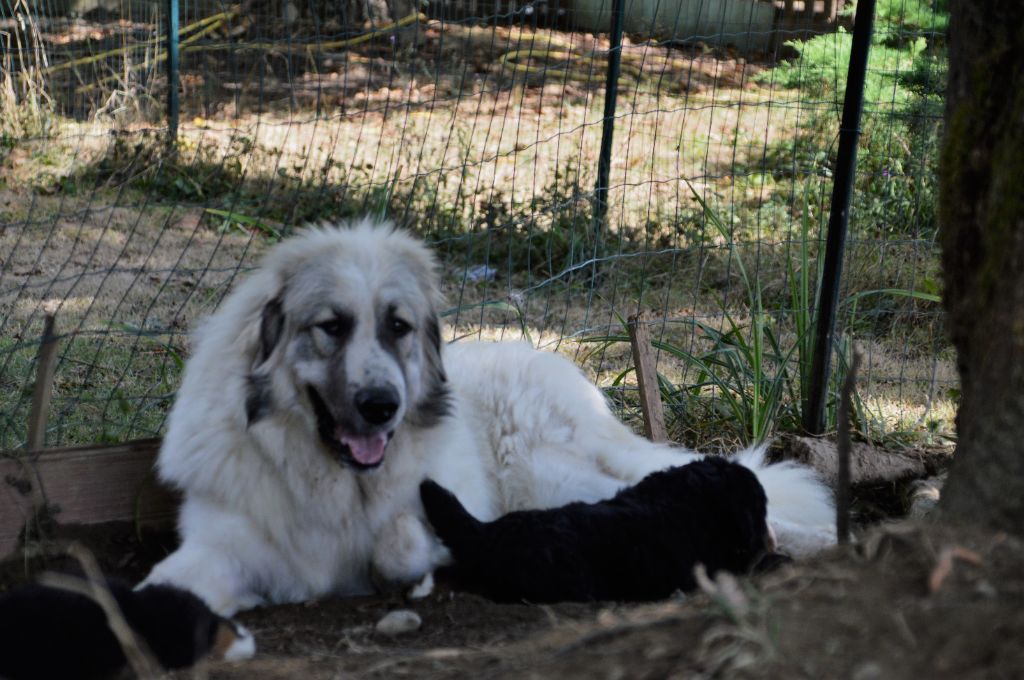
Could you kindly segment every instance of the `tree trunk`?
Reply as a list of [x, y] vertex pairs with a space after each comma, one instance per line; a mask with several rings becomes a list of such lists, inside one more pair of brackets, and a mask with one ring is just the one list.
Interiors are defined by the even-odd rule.
[[1019, 0], [950, 0], [950, 58], [945, 137], [941, 170], [940, 231], [945, 281], [945, 301], [951, 335], [956, 349], [961, 380], [961, 404], [957, 418], [958, 446], [942, 501], [945, 516], [953, 520], [976, 522], [1016, 532], [1024, 531], [1024, 3]]

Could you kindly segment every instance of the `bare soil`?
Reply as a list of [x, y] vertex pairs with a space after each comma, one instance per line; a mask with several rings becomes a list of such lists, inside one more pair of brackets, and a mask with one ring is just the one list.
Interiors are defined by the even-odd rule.
[[[257, 636], [259, 652], [255, 659], [239, 664], [213, 663], [200, 670], [211, 678], [363, 678], [392, 677], [441, 678], [688, 678], [692, 677], [825, 678], [1019, 678], [1024, 672], [1024, 542], [1020, 537], [978, 529], [904, 523], [881, 526], [862, 535], [856, 547], [838, 548], [809, 561], [791, 565], [730, 590], [727, 582], [713, 590], [646, 605], [611, 604], [499, 605], [470, 595], [445, 593], [409, 603], [396, 596], [328, 600], [258, 609], [239, 617]], [[95, 551], [106, 569], [130, 579], [138, 578], [170, 545], [169, 536], [150, 534], [140, 542], [128, 526], [72, 531]], [[424, 620], [420, 631], [393, 637], [376, 634], [372, 627], [385, 613], [398, 608], [412, 608]], [[25, 562], [9, 561], [0, 566], [0, 588], [25, 579]], [[31, 560], [30, 569], [39, 569], [46, 560]], [[174, 677], [195, 677], [191, 671]]]

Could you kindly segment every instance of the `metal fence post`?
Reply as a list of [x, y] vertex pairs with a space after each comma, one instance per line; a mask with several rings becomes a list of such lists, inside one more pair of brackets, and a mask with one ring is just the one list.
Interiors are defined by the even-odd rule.
[[594, 219], [596, 237], [601, 233], [606, 217], [608, 208], [607, 197], [609, 185], [610, 161], [615, 120], [619, 79], [621, 67], [622, 44], [625, 0], [612, 0], [612, 21], [608, 62], [601, 143], [598, 164], [598, 174], [595, 195], [596, 201]]
[[179, 0], [167, 0], [167, 60], [168, 94], [167, 100], [168, 116], [168, 143], [172, 147], [176, 144], [179, 119]]
[[873, 28], [875, 0], [860, 0], [857, 6], [848, 74], [839, 138], [821, 287], [819, 291], [814, 352], [812, 361], [811, 390], [803, 415], [804, 429], [810, 434], [818, 435], [824, 431], [831, 358], [850, 202], [855, 176], [857, 148], [859, 136], [868, 55]]

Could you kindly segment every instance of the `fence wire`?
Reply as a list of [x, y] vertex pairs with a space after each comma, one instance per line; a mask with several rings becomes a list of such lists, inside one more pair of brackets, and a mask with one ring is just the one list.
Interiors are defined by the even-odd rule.
[[[281, 1], [0, 0], [0, 451], [23, 448], [44, 314], [55, 313], [61, 343], [45, 444], [52, 447], [159, 435], [189, 350], [188, 330], [272, 244], [304, 224], [374, 213], [422, 233], [443, 259], [450, 337], [519, 338], [569, 354], [591, 373], [626, 417], [637, 417], [623, 318], [647, 311], [659, 352], [659, 372], [672, 436], [693, 445], [732, 442], [797, 428], [806, 379], [805, 329], [815, 298], [855, 6], [838, 0], [626, 0], [622, 46], [609, 44], [610, 0], [533, 2]], [[838, 380], [853, 345], [863, 352], [856, 425], [865, 437], [898, 443], [939, 444], [950, 436], [956, 397], [955, 368], [939, 315], [935, 229], [935, 169], [945, 68], [945, 13], [941, 0], [879, 0], [847, 247], [834, 378]], [[605, 215], [594, 207], [610, 51], [622, 53]], [[177, 119], [168, 118], [167, 7], [179, 5]]]

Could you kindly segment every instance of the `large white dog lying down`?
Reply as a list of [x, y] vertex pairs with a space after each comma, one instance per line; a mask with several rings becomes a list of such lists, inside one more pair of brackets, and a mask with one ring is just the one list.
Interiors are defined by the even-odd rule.
[[[243, 281], [201, 327], [174, 406], [158, 464], [160, 478], [185, 492], [180, 519], [181, 547], [154, 568], [146, 582], [167, 582], [192, 591], [225, 616], [262, 603], [296, 601], [331, 594], [363, 594], [380, 584], [411, 584], [449, 557], [425, 524], [417, 488], [426, 476], [452, 490], [475, 516], [488, 521], [508, 511], [603, 499], [655, 470], [695, 460], [695, 453], [651, 443], [634, 434], [614, 417], [599, 390], [568, 360], [520, 343], [458, 343], [442, 347], [437, 316], [441, 300], [434, 256], [420, 241], [392, 227], [361, 223], [348, 228], [315, 228], [275, 246], [257, 271]], [[767, 493], [769, 518], [782, 549], [800, 556], [830, 543], [834, 537], [831, 495], [809, 470], [792, 464], [763, 466], [761, 450], [750, 450], [739, 458], [756, 472]]]

